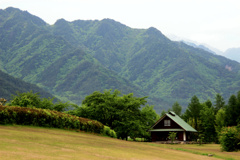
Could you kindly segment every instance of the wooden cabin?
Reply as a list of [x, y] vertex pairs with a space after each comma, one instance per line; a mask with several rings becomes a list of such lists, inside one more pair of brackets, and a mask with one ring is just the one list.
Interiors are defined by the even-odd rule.
[[167, 113], [158, 120], [150, 129], [152, 140], [153, 142], [160, 141], [169, 141], [168, 135], [169, 137], [169, 132], [177, 132], [176, 139], [176, 141], [181, 141], [185, 142], [187, 141], [191, 141], [191, 133], [198, 132], [183, 120], [176, 114], [174, 112], [170, 111], [171, 112]]

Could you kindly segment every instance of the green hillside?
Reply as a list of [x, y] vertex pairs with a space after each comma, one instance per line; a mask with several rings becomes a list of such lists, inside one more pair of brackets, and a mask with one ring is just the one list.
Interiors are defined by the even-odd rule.
[[36, 85], [25, 82], [20, 79], [15, 78], [1, 71], [0, 72], [0, 98], [6, 98], [4, 99], [10, 100], [11, 99], [11, 95], [16, 95], [16, 92], [27, 92], [32, 91], [35, 93], [39, 93], [40, 96], [44, 98], [54, 97], [54, 96], [47, 92], [37, 86]]
[[[5, 38], [0, 39], [1, 57], [2, 62], [0, 63], [2, 70], [14, 76], [22, 79], [28, 82], [36, 84], [46, 90], [53, 94], [61, 100], [69, 101], [68, 100], [78, 104], [88, 95], [97, 90], [102, 91], [106, 89], [117, 89], [122, 91], [122, 93], [129, 93], [133, 92], [135, 95], [140, 96], [146, 95], [141, 89], [134, 85], [129, 81], [127, 79], [123, 78], [116, 73], [103, 67], [97, 60], [90, 55], [85, 53], [82, 49], [77, 49], [60, 36], [54, 36], [50, 31], [50, 26], [38, 22], [39, 18], [32, 16], [28, 13], [12, 8], [8, 8], [5, 10], [1, 10], [2, 15], [1, 18], [2, 20], [0, 24], [0, 36]], [[14, 39], [10, 44], [10, 38]]]
[[[101, 21], [87, 21], [77, 20], [70, 23], [62, 19], [55, 23], [52, 28], [54, 35], [61, 36], [76, 47], [84, 48], [99, 61], [102, 65], [111, 70], [115, 71], [135, 84], [148, 93], [149, 96], [164, 99], [159, 102], [169, 107], [175, 100], [186, 106], [193, 95], [197, 95], [201, 100], [212, 99], [217, 93], [221, 93], [225, 97], [229, 96], [231, 91], [238, 91], [240, 88], [239, 73], [240, 67], [239, 63], [230, 60], [220, 56], [212, 54], [203, 50], [191, 47], [183, 43], [171, 41], [167, 38], [159, 31], [152, 27], [148, 29], [132, 29], [120, 23], [110, 19], [105, 19]], [[226, 69], [229, 66], [231, 70]]]
[[132, 92], [137, 96], [149, 96], [149, 102], [154, 105], [158, 112], [163, 108], [169, 108], [176, 100], [185, 108], [194, 94], [201, 100], [213, 99], [217, 92], [221, 94], [226, 98], [232, 94], [240, 90], [240, 64], [220, 56], [214, 55], [203, 50], [194, 48], [182, 43], [171, 41], [167, 38], [158, 30], [152, 27], [148, 29], [133, 29], [113, 20], [109, 19], [90, 21], [77, 20], [72, 22], [68, 22], [63, 19], [58, 20], [54, 25], [49, 25], [39, 18], [25, 11], [13, 8], [8, 8], [4, 10], [0, 10], [0, 69], [15, 77], [20, 78], [28, 82], [36, 84], [56, 96], [62, 100], [69, 100], [78, 104], [82, 101], [85, 96], [97, 90], [102, 91], [105, 89], [118, 89], [124, 94]]

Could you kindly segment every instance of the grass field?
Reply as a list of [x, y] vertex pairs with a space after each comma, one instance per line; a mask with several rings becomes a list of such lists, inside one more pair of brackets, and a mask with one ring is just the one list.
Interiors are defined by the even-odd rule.
[[214, 157], [223, 159], [228, 160], [240, 160], [240, 151], [236, 152], [222, 152], [219, 144], [205, 144], [201, 145], [195, 144], [189, 144], [185, 145], [177, 144], [172, 145], [170, 144], [160, 144], [152, 143], [149, 145], [156, 146], [162, 148], [167, 148], [177, 150], [185, 151], [187, 152], [196, 154], [201, 155], [207, 155], [211, 154], [215, 156]]
[[[0, 159], [8, 160], [9, 159], [22, 159], [26, 160], [31, 159], [56, 159], [60, 160], [69, 159], [90, 159], [94, 160], [99, 159], [108, 159], [121, 160], [125, 159], [140, 160], [149, 160], [153, 159], [156, 160], [160, 159], [173, 160], [199, 160], [230, 159], [240, 159], [240, 152], [231, 152], [233, 153], [220, 152], [220, 149], [219, 145], [205, 145], [201, 146], [193, 145], [163, 145], [154, 143], [134, 142], [124, 141], [100, 136], [87, 133], [82, 133], [57, 129], [49, 129], [36, 127], [16, 126], [0, 126]], [[200, 154], [207, 153], [212, 148], [212, 153], [217, 157], [209, 157]], [[197, 151], [197, 154], [192, 151]]]

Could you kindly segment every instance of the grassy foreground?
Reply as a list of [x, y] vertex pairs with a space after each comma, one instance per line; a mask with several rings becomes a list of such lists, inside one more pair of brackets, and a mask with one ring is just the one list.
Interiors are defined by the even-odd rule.
[[[152, 144], [154, 143], [132, 142], [119, 140], [106, 137], [99, 136], [87, 133], [82, 133], [57, 129], [49, 129], [36, 127], [16, 126], [4, 126], [0, 125], [0, 159], [8, 160], [9, 159], [22, 159], [26, 160], [31, 159], [56, 159], [60, 160], [65, 159], [112, 159], [116, 160], [127, 159], [131, 159], [135, 160], [138, 159], [149, 160], [153, 159], [155, 160], [159, 159], [174, 160], [182, 160], [180, 159], [189, 160], [209, 160], [207, 159], [213, 160], [218, 158], [205, 156], [187, 152], [182, 150], [178, 150], [170, 149], [170, 147], [158, 145], [154, 146]], [[240, 156], [239, 152], [235, 152]], [[187, 145], [181, 145], [184, 146], [189, 146]]]
[[214, 157], [223, 159], [228, 160], [240, 160], [240, 151], [236, 152], [222, 152], [219, 144], [205, 144], [201, 145], [195, 144], [189, 144], [185, 145], [177, 144], [172, 145], [170, 144], [159, 144], [153, 143], [149, 145], [156, 146], [157, 146], [161, 148], [167, 148], [177, 150], [185, 151], [187, 152], [196, 154], [201, 155], [207, 155], [212, 154]]

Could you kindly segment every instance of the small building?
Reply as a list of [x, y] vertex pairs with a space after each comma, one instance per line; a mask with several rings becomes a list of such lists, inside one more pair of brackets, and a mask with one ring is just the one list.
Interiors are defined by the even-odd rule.
[[174, 112], [170, 111], [171, 112], [167, 113], [158, 120], [149, 130], [151, 133], [152, 140], [153, 142], [160, 141], [167, 141], [169, 140], [168, 135], [169, 137], [169, 132], [177, 132], [176, 139], [176, 141], [182, 141], [186, 142], [187, 141], [191, 141], [191, 134], [197, 131], [188, 124], [176, 114]]

